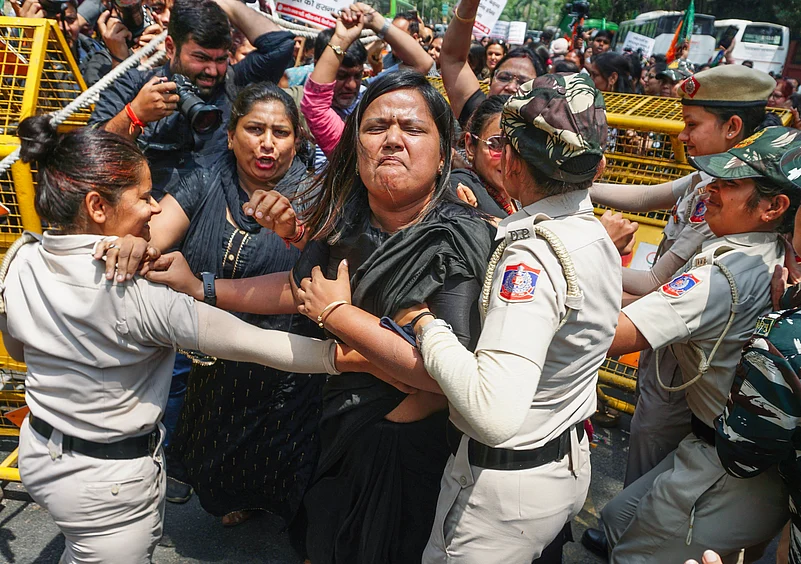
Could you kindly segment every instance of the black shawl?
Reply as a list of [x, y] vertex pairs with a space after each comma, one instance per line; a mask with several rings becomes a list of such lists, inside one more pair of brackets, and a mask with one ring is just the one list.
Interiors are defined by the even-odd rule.
[[[446, 280], [456, 276], [483, 280], [495, 232], [495, 228], [472, 209], [458, 204], [444, 203], [429, 213], [424, 220], [391, 236], [373, 252], [352, 277], [353, 304], [377, 316], [393, 315], [403, 308], [424, 302], [441, 288]], [[407, 395], [367, 373], [348, 373], [329, 379], [325, 392], [322, 427], [323, 451], [318, 469], [318, 475], [326, 471], [340, 456], [362, 427], [382, 418], [400, 404]]]
[[[227, 206], [237, 227], [251, 234], [257, 234], [262, 228], [254, 219], [245, 215], [241, 206], [249, 200], [247, 193], [240, 187], [237, 170], [237, 163], [233, 153], [229, 151], [216, 166], [209, 170], [204, 170], [195, 181], [206, 183], [206, 190], [196, 212], [190, 219], [190, 224], [181, 249], [193, 271], [209, 270], [209, 264], [222, 265], [225, 248], [221, 245], [227, 221], [225, 210]], [[307, 174], [305, 165], [296, 157], [287, 172], [274, 189], [292, 200]], [[243, 266], [239, 277], [250, 277], [262, 274], [262, 260], [253, 260]], [[265, 245], [260, 251], [266, 255], [273, 255], [275, 250]], [[288, 264], [286, 269], [291, 268], [292, 264]]]

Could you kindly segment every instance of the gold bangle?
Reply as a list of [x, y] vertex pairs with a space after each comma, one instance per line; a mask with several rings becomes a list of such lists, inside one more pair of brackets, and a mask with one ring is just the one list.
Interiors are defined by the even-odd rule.
[[465, 18], [461, 17], [458, 13], [458, 6], [457, 9], [454, 9], [453, 16], [459, 21], [466, 23], [474, 23], [475, 19], [476, 19], [476, 15], [475, 15], [470, 18]]
[[333, 310], [342, 305], [349, 304], [348, 300], [338, 300], [326, 305], [317, 317], [317, 323], [320, 328], [324, 328], [324, 317], [326, 313], [334, 312]]

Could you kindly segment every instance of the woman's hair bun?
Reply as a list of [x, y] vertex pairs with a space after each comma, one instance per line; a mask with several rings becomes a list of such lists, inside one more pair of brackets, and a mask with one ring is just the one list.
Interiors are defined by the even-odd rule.
[[58, 144], [59, 138], [56, 128], [52, 123], [52, 118], [48, 115], [29, 117], [23, 120], [18, 127], [17, 134], [21, 141], [20, 154], [21, 160], [26, 163], [37, 161], [41, 163], [45, 162]]

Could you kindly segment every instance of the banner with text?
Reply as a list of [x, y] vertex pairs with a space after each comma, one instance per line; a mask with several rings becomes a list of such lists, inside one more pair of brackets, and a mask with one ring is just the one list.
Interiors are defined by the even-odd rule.
[[476, 18], [473, 29], [473, 34], [479, 39], [490, 35], [492, 29], [495, 25], [504, 9], [507, 0], [482, 0], [478, 7]]
[[330, 12], [337, 12], [349, 6], [352, 2], [348, 0], [281, 0], [276, 2], [276, 10], [279, 15], [288, 16], [297, 20], [317, 26], [326, 27], [334, 27], [336, 23], [335, 19]]

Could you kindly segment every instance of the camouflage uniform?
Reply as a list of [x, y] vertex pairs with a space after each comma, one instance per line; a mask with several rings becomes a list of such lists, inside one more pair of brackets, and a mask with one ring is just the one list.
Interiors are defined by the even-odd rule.
[[801, 505], [801, 379], [801, 355], [797, 344], [801, 334], [801, 310], [793, 309], [767, 315], [758, 320], [755, 334], [744, 348], [724, 414], [716, 422], [716, 448], [722, 464], [728, 473], [739, 478], [752, 478], [776, 465], [790, 492], [790, 512], [792, 524], [790, 558], [791, 564], [801, 564], [801, 515], [797, 512]]
[[[452, 454], [443, 474], [433, 530], [423, 556], [423, 563], [530, 564], [582, 508], [590, 482], [589, 444], [582, 423], [595, 412], [597, 373], [614, 335], [622, 294], [620, 257], [602, 226], [595, 217], [587, 189], [573, 189], [562, 194], [541, 198], [501, 221], [498, 231], [499, 246], [490, 262], [481, 305], [484, 315], [481, 335], [474, 354], [461, 347], [448, 328], [431, 322], [419, 332], [420, 349], [428, 372], [439, 383], [450, 404]], [[503, 110], [501, 125], [505, 135], [520, 156], [550, 178], [577, 185], [592, 180], [601, 158], [606, 126], [603, 98], [586, 75], [545, 76], [523, 85]], [[484, 395], [479, 389], [504, 390]], [[497, 431], [500, 419], [504, 421], [503, 431]]]

